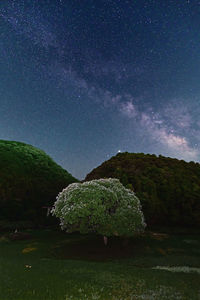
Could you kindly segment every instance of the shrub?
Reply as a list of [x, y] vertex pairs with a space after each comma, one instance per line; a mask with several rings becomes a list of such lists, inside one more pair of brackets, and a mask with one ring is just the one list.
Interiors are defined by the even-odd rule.
[[143, 231], [146, 225], [144, 219], [139, 199], [135, 196], [134, 192], [124, 187], [118, 179], [108, 178], [110, 179], [104, 179], [94, 180], [82, 183], [73, 183], [58, 194], [57, 199], [51, 211], [51, 213], [60, 219], [61, 228], [67, 232], [79, 231], [81, 233], [95, 232], [107, 237], [115, 235], [127, 237]]

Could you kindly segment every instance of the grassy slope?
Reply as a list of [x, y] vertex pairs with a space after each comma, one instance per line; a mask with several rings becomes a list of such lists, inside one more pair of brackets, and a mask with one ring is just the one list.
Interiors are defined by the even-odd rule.
[[183, 299], [198, 300], [200, 296], [200, 273], [174, 273], [166, 271], [151, 269], [155, 266], [181, 266], [200, 267], [200, 239], [198, 235], [175, 235], [163, 236], [149, 234], [130, 240], [129, 245], [124, 247], [117, 239], [109, 240], [108, 248], [104, 249], [101, 237], [75, 234], [69, 235], [61, 232], [51, 231], [31, 231], [32, 239], [24, 241], [9, 241], [5, 236], [1, 236], [0, 241], [0, 300], [41, 300], [46, 299], [51, 300], [97, 299], [108, 300], [155, 299]]
[[33, 220], [38, 222], [40, 211], [43, 217], [43, 212], [41, 207], [46, 206], [51, 206], [55, 201], [57, 194], [70, 183], [78, 181], [69, 173], [56, 163], [43, 151], [30, 145], [19, 142], [0, 140], [0, 218], [14, 220]]

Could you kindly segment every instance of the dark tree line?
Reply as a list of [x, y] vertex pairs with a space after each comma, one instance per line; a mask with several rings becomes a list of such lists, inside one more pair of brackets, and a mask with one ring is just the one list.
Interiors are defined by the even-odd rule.
[[[192, 162], [188, 163], [184, 161], [161, 156], [139, 153], [129, 153], [127, 152], [118, 154], [95, 169], [85, 177], [85, 181], [94, 179], [105, 178], [118, 178], [124, 186], [133, 190], [139, 198], [141, 202], [147, 225], [171, 225], [200, 226], [200, 164]], [[46, 218], [47, 209], [43, 208], [53, 205], [59, 192], [71, 183], [79, 181], [70, 174], [54, 162], [45, 152], [30, 145], [18, 142], [6, 141], [0, 140], [0, 220], [18, 221], [25, 220], [31, 221], [37, 224], [42, 224]]]
[[191, 226], [200, 226], [200, 164], [193, 162], [188, 163], [182, 160], [174, 159], [166, 157], [140, 153], [130, 153], [126, 152], [117, 154], [116, 156], [105, 162], [100, 166], [96, 168], [86, 176], [85, 181], [95, 179], [112, 177], [113, 178], [118, 178], [124, 186], [133, 189], [141, 201], [143, 210], [147, 224], [150, 225], [168, 225]]

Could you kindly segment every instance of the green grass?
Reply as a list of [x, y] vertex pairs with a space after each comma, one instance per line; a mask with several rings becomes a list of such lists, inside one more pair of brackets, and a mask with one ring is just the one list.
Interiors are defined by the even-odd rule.
[[[130, 239], [128, 245], [115, 238], [109, 239], [107, 247], [104, 246], [102, 237], [90, 235], [68, 234], [58, 231], [42, 230], [29, 231], [32, 237], [30, 240], [16, 241], [9, 241], [7, 234], [0, 235], [0, 300], [73, 300], [77, 299], [122, 300], [145, 299], [171, 300], [175, 299], [196, 300], [200, 299], [200, 264], [200, 237], [196, 234], [185, 234], [156, 235], [148, 232], [143, 236]], [[160, 269], [152, 269], [157, 266], [164, 267], [177, 267], [188, 266], [198, 271], [186, 273], [181, 268], [178, 273]]]

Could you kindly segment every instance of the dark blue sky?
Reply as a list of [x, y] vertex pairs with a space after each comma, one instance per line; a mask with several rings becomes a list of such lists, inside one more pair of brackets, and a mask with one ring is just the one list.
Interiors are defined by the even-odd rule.
[[81, 179], [94, 168], [120, 151], [154, 153], [186, 160], [200, 161], [200, 10], [200, 1], [192, 0], [69, 0], [0, 0], [0, 139], [15, 140], [31, 144], [42, 149], [74, 176]]

